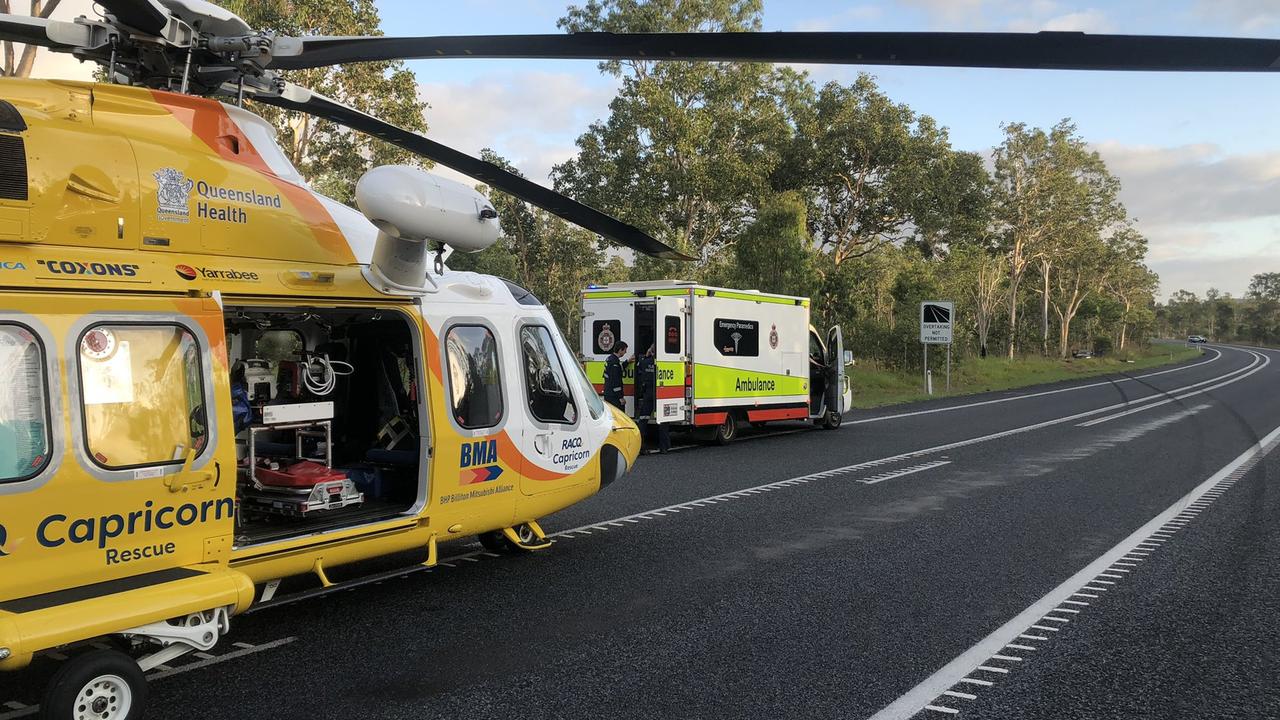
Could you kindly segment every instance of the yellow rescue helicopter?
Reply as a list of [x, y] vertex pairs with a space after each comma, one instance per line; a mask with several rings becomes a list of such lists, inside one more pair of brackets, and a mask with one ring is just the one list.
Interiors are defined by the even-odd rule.
[[479, 160], [282, 80], [277, 71], [382, 59], [454, 57], [729, 60], [1154, 70], [1275, 70], [1275, 41], [1043, 34], [816, 33], [610, 34], [409, 38], [290, 38], [259, 32], [222, 8], [197, 0], [98, 0], [105, 17], [62, 22], [0, 14], [0, 39], [35, 44], [103, 65], [110, 83], [0, 79], [0, 670], [23, 670], [42, 652], [68, 656], [49, 682], [41, 709], [46, 718], [138, 718], [147, 696], [144, 673], [185, 653], [209, 650], [228, 632], [231, 617], [273, 597], [281, 579], [310, 573], [327, 586], [332, 567], [416, 549], [433, 565], [441, 543], [477, 535], [487, 548], [517, 552], [549, 546], [537, 519], [598, 492], [632, 468], [640, 446], [635, 424], [599, 399], [545, 308], [528, 291], [500, 278], [447, 270], [447, 253], [479, 251], [499, 237], [498, 217], [486, 197], [468, 187], [407, 167], [377, 167], [359, 179], [356, 210], [312, 192], [276, 144], [270, 125], [241, 106], [246, 98], [335, 121], [408, 149], [579, 224], [638, 252], [672, 259], [681, 255], [641, 230]]

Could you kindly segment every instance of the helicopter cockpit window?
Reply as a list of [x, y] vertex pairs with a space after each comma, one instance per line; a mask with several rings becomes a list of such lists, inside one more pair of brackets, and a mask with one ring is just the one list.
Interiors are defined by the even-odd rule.
[[202, 452], [208, 437], [208, 424], [198, 342], [188, 330], [178, 325], [127, 325], [105, 324], [91, 327], [80, 337], [78, 352], [86, 447], [94, 462], [108, 469], [183, 463], [190, 452]]
[[501, 389], [501, 380], [496, 339], [486, 327], [474, 325], [459, 325], [451, 328], [446, 337], [449, 383], [449, 396], [454, 419], [459, 426], [466, 429], [477, 429], [495, 427], [502, 421], [504, 410]]
[[50, 443], [46, 381], [44, 374], [44, 353], [38, 340], [27, 328], [12, 324], [0, 324], [0, 482], [20, 481], [36, 476], [48, 464]]
[[551, 335], [547, 328], [540, 326], [524, 326], [520, 332], [522, 356], [525, 373], [527, 394], [530, 411], [537, 420], [550, 423], [573, 424], [577, 419], [577, 412], [568, 381]]

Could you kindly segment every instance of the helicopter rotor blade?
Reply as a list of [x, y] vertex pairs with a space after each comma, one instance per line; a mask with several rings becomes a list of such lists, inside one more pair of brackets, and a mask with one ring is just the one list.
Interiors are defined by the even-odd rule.
[[728, 61], [819, 63], [1045, 69], [1159, 71], [1280, 71], [1280, 40], [1247, 38], [1107, 35], [1067, 32], [1011, 33], [885, 32], [585, 33], [561, 34], [417, 37], [335, 37], [277, 38], [272, 68], [282, 70], [317, 67], [341, 63], [403, 59], [468, 58]]
[[332, 121], [378, 138], [482, 181], [488, 185], [643, 254], [664, 259], [693, 260], [635, 227], [481, 159], [471, 156], [291, 83], [287, 83], [280, 95], [255, 93], [251, 99], [289, 110], [301, 112]]
[[101, 6], [106, 13], [112, 16], [121, 23], [137, 30], [155, 35], [161, 34], [168, 24], [170, 17], [170, 11], [156, 0], [94, 0], [97, 4]]
[[89, 46], [91, 38], [91, 26], [72, 22], [56, 21], [35, 17], [6, 14], [0, 14], [0, 40], [40, 46], [56, 50], [67, 50]]

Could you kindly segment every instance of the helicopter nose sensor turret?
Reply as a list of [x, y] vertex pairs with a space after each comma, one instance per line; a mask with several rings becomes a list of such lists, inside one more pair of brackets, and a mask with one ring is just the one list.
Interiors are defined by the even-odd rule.
[[501, 231], [496, 212], [487, 198], [471, 187], [407, 166], [378, 166], [363, 175], [356, 186], [356, 202], [359, 209], [380, 230], [369, 269], [373, 278], [391, 290], [421, 292], [427, 282], [426, 255], [431, 246], [448, 246], [463, 252], [476, 252], [491, 246], [498, 238]]

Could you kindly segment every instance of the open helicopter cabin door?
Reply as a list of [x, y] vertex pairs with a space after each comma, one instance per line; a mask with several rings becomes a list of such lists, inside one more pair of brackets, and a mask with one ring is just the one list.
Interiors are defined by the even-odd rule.
[[[689, 356], [687, 324], [688, 296], [661, 296], [656, 299], [656, 324], [655, 353], [657, 376], [656, 398], [652, 422], [659, 423], [682, 423], [688, 420], [687, 378], [691, 378], [688, 365]], [[642, 353], [647, 349], [638, 349]]]

